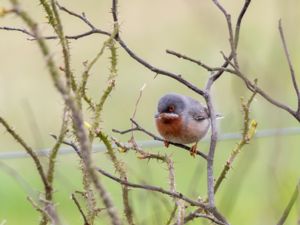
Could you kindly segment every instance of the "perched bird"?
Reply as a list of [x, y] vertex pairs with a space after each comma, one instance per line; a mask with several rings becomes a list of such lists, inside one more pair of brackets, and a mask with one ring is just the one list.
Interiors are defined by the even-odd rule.
[[193, 156], [196, 154], [198, 141], [204, 137], [209, 129], [210, 125], [210, 119], [209, 114], [207, 108], [200, 103], [196, 100], [187, 96], [181, 95], [182, 94], [169, 93], [160, 98], [157, 108], [157, 112], [155, 118], [157, 129], [160, 134], [164, 139], [165, 146], [168, 147], [169, 143], [170, 142], [182, 144], [188, 144], [195, 143], [191, 148], [190, 154]]

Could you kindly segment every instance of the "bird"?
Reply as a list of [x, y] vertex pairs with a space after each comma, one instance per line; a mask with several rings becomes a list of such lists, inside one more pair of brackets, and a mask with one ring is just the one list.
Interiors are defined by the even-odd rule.
[[157, 108], [157, 112], [155, 115], [155, 121], [158, 132], [163, 137], [165, 146], [168, 147], [170, 142], [174, 143], [183, 144], [190, 144], [194, 143], [190, 149], [190, 153], [193, 157], [197, 152], [197, 145], [200, 140], [205, 136], [209, 129], [210, 125], [210, 118], [208, 109], [204, 106], [198, 101], [190, 97], [181, 94], [173, 93], [168, 93], [161, 97], [158, 103]]

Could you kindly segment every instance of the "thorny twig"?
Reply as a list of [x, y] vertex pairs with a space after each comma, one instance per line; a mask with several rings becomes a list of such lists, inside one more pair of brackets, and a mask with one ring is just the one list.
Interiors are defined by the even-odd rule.
[[248, 144], [250, 140], [251, 140], [255, 133], [257, 125], [257, 122], [254, 120], [250, 120], [249, 114], [250, 110], [250, 106], [256, 94], [255, 91], [247, 102], [244, 102], [243, 98], [242, 100], [242, 105], [244, 117], [243, 119], [244, 123], [242, 135], [242, 138], [236, 146], [232, 151], [221, 172], [219, 176], [216, 180], [216, 182], [214, 188], [214, 190], [215, 194], [218, 190], [221, 184], [225, 178], [231, 167], [233, 162], [244, 146], [244, 145]]
[[[146, 130], [139, 125], [135, 120], [131, 119], [131, 121], [135, 126], [134, 128], [122, 131], [120, 131], [115, 129], [111, 130], [116, 133], [123, 134], [125, 134], [134, 131], [139, 131], [144, 133], [153, 138], [154, 140], [163, 142], [164, 140], [161, 138]], [[190, 151], [190, 147], [185, 145], [176, 143], [170, 142], [170, 145], [172, 145], [183, 149], [187, 151]], [[207, 155], [199, 151], [198, 150], [196, 154], [200, 156], [205, 159], [207, 159]]]

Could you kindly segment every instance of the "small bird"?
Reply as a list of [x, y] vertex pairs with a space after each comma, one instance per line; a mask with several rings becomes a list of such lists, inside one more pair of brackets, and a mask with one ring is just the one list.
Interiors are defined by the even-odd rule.
[[158, 111], [155, 115], [155, 120], [157, 129], [160, 134], [164, 139], [165, 146], [168, 147], [170, 142], [182, 144], [188, 144], [195, 143], [191, 148], [190, 153], [193, 157], [196, 154], [198, 141], [202, 139], [206, 134], [209, 129], [210, 125], [210, 119], [208, 109], [196, 100], [190, 97], [179, 94], [169, 93], [160, 98], [158, 103], [157, 110]]

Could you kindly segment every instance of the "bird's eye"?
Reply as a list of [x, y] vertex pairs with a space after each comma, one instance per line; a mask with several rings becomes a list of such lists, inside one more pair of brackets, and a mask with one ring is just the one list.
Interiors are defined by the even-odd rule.
[[174, 113], [175, 109], [174, 105], [170, 105], [168, 108], [168, 112], [172, 113], [173, 111]]

